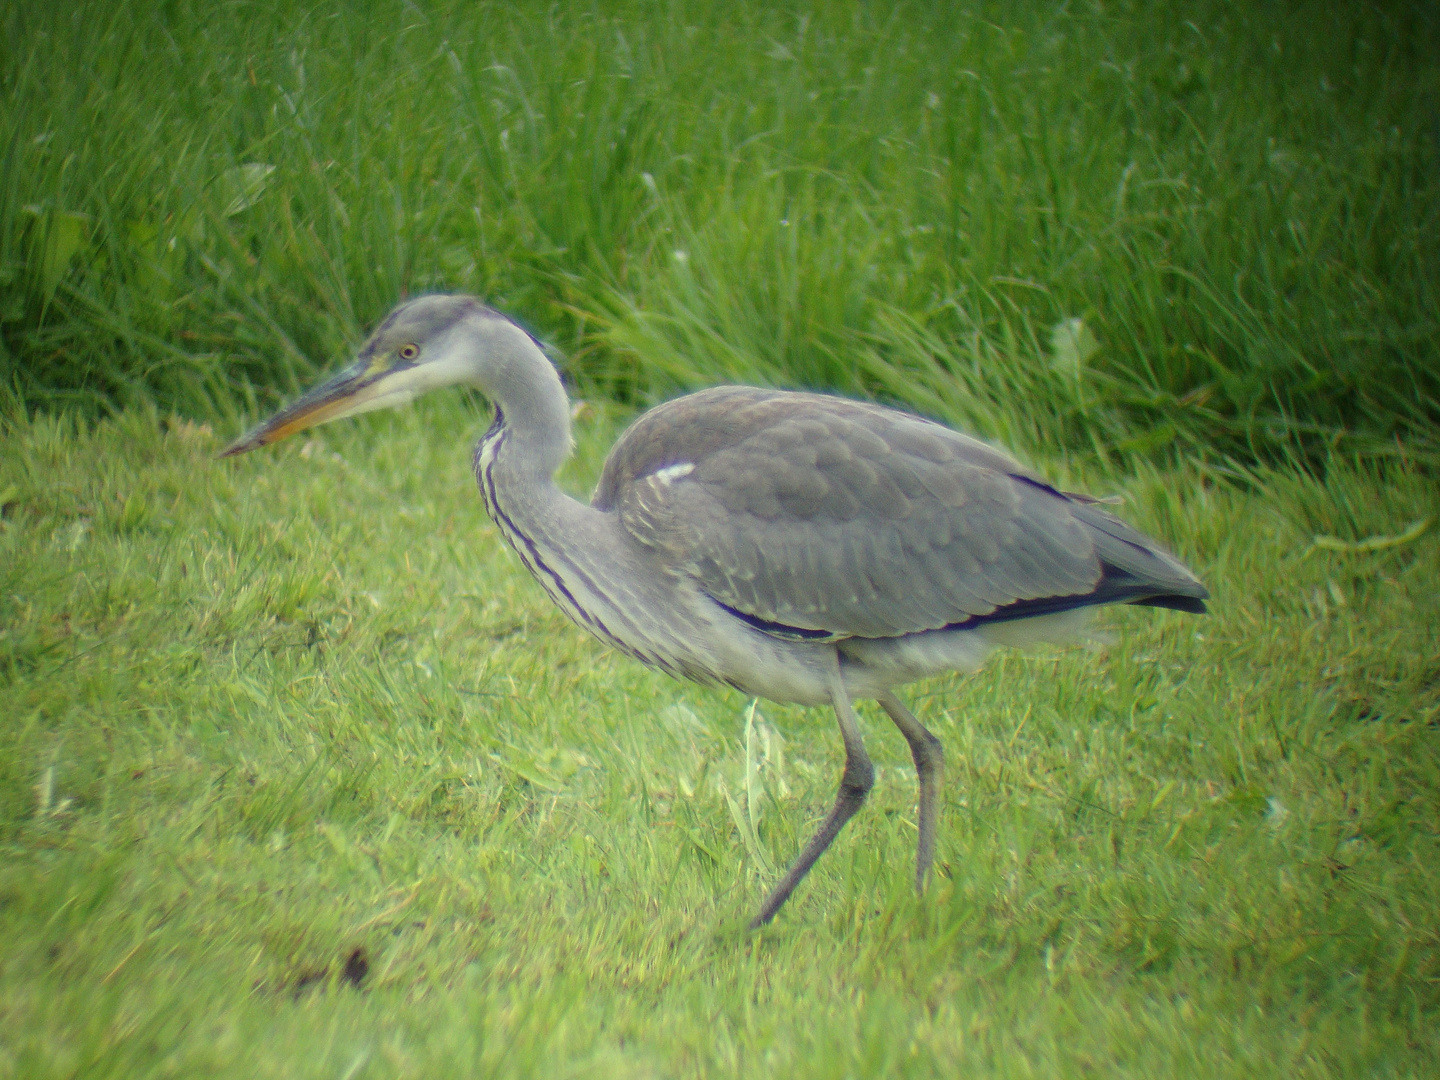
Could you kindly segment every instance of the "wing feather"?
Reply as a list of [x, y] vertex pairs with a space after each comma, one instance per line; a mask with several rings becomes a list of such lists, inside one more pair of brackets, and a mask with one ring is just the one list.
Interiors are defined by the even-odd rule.
[[620, 439], [608, 460], [593, 504], [616, 513], [629, 534], [719, 602], [759, 622], [840, 636], [885, 637], [936, 629], [1016, 611], [1156, 596], [1203, 597], [1206, 593], [1190, 572], [1147, 538], [1087, 500], [1057, 491], [996, 449], [932, 422], [872, 404], [816, 395], [724, 386], [651, 409]]

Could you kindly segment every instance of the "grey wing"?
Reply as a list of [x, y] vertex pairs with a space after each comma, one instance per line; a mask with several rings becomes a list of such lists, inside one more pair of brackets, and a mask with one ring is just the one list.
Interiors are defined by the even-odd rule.
[[1195, 580], [1185, 569], [1119, 520], [1050, 488], [993, 448], [933, 423], [877, 406], [824, 396], [724, 387], [685, 398], [650, 412], [621, 440], [608, 463], [594, 502], [617, 513], [628, 532], [719, 602], [769, 629], [832, 636], [888, 637], [1057, 606], [1057, 598], [1095, 602], [1135, 597], [1108, 596], [1116, 583], [1157, 594]]

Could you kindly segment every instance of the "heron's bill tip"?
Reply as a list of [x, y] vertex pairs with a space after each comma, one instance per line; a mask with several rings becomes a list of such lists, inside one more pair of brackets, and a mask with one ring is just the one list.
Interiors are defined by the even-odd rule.
[[278, 441], [292, 434], [343, 416], [355, 411], [357, 389], [364, 389], [363, 385], [358, 386], [354, 371], [346, 371], [302, 396], [301, 398], [253, 428], [221, 451], [219, 457], [223, 458], [238, 455]]
[[217, 458], [225, 458], [241, 454], [265, 445], [264, 441], [255, 437], [253, 433], [249, 433], [235, 440], [217, 454]]
[[316, 416], [319, 410], [308, 410], [300, 415], [287, 415], [293, 410], [286, 410], [249, 431], [222, 450], [218, 456], [224, 458], [238, 455], [276, 442], [295, 432], [320, 422]]

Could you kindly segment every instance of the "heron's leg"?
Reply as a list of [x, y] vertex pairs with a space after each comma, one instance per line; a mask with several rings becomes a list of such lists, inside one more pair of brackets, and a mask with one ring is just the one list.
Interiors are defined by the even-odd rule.
[[910, 746], [918, 778], [918, 836], [916, 867], [916, 889], [923, 892], [927, 876], [933, 862], [937, 832], [940, 790], [943, 783], [944, 757], [942, 744], [906, 707], [893, 693], [887, 690], [876, 697], [879, 703], [903, 734]]
[[835, 803], [827, 817], [774, 889], [750, 924], [752, 930], [769, 922], [783, 905], [794, 889], [828, 847], [846, 823], [861, 807], [874, 783], [874, 768], [864, 746], [855, 714], [837, 667], [831, 678], [831, 695], [846, 751], [846, 761]]

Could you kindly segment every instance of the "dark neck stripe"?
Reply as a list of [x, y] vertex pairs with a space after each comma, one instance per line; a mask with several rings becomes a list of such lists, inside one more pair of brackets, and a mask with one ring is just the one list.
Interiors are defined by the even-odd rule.
[[[603, 641], [642, 662], [677, 675], [672, 666], [653, 654], [641, 651], [619, 639], [596, 615], [579, 603], [558, 572], [547, 563], [534, 540], [522, 531], [501, 505], [493, 473], [508, 432], [497, 407], [497, 418], [480, 442], [476, 453], [477, 477], [489, 512], [510, 545], [518, 554], [530, 572], [565, 611]], [[603, 595], [592, 580], [577, 567], [566, 561], [566, 565], [595, 596]], [[490, 460], [480, 467], [488, 449]]]

